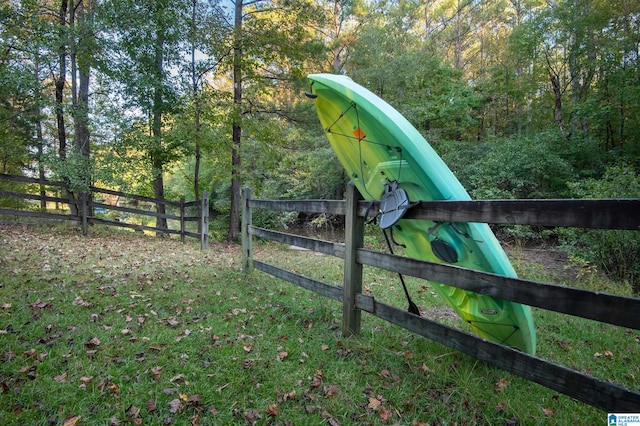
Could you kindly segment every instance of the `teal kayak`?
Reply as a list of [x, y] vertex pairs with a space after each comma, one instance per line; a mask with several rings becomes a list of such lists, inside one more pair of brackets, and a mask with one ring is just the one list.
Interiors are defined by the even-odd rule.
[[[406, 255], [416, 259], [449, 264], [516, 278], [514, 269], [489, 226], [483, 223], [452, 223], [402, 219], [403, 212], [410, 207], [411, 202], [433, 200], [470, 200], [470, 196], [452, 172], [418, 131], [397, 111], [382, 99], [346, 76], [326, 74], [313, 74], [308, 76], [311, 86], [311, 93], [320, 122], [333, 149], [346, 172], [364, 198], [373, 201], [381, 201], [381, 211], [389, 213], [380, 217], [382, 229], [389, 229], [395, 241], [403, 247]], [[530, 307], [525, 305], [472, 292], [443, 284], [430, 282], [432, 287], [480, 337], [533, 354], [536, 348], [536, 337]]]

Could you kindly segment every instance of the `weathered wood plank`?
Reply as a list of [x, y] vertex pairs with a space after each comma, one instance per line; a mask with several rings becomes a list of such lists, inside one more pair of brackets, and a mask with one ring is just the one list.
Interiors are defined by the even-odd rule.
[[281, 211], [297, 211], [313, 213], [323, 213], [339, 215], [345, 215], [345, 201], [341, 200], [258, 200], [252, 199], [249, 203], [249, 207], [254, 208], [260, 208]]
[[87, 194], [82, 192], [81, 197], [80, 212], [82, 220], [82, 231], [84, 236], [88, 235], [88, 222], [89, 210], [87, 200]]
[[253, 268], [253, 251], [252, 236], [250, 230], [252, 223], [252, 210], [249, 206], [249, 201], [251, 198], [252, 192], [250, 187], [244, 187], [242, 191], [241, 231], [242, 251], [242, 269], [245, 274], [247, 274], [251, 272]]
[[159, 200], [155, 198], [147, 197], [108, 189], [91, 186], [90, 188], [92, 192], [96, 193], [103, 193], [122, 197], [135, 200], [140, 201], [148, 202], [156, 204], [163, 204], [172, 206], [176, 207], [180, 207], [179, 201], [163, 200]]
[[15, 182], [28, 183], [40, 184], [44, 185], [60, 187], [64, 188], [66, 185], [62, 182], [50, 181], [45, 179], [41, 179], [22, 176], [11, 175], [0, 173], [0, 179], [3, 180]]
[[201, 250], [205, 250], [208, 249], [208, 242], [209, 220], [209, 194], [207, 191], [203, 191], [200, 210], [201, 214], [201, 221], [199, 226], [200, 234], [201, 246]]
[[185, 229], [184, 234], [186, 236], [187, 236], [198, 239], [200, 238], [200, 233], [198, 233], [187, 231]]
[[448, 265], [428, 262], [361, 249], [358, 253], [358, 262], [399, 273], [453, 286], [478, 293], [545, 309], [635, 329], [640, 329], [640, 316], [633, 314], [640, 311], [640, 299], [619, 296], [515, 278]]
[[340, 302], [343, 300], [343, 290], [341, 287], [335, 286], [297, 274], [257, 260], [253, 261], [255, 269], [256, 269], [294, 284], [306, 289], [312, 291], [321, 295]]
[[180, 228], [181, 242], [184, 243], [185, 241], [185, 230], [186, 232], [185, 224], [186, 224], [184, 219], [185, 215], [185, 208], [184, 206], [185, 200], [183, 196], [180, 200]]
[[380, 318], [439, 343], [532, 381], [608, 412], [640, 412], [640, 393], [625, 388], [524, 353], [477, 337], [461, 331], [409, 313], [377, 301], [371, 296], [359, 295], [357, 299], [358, 308], [365, 309]]
[[[155, 203], [159, 202], [163, 204], [179, 207], [180, 203], [177, 201], [166, 200], [160, 201], [154, 198], [141, 196], [137, 195], [109, 189], [92, 186], [90, 188], [92, 192], [96, 192], [119, 196], [127, 198]], [[66, 186], [64, 182], [52, 181], [45, 179], [34, 178], [22, 176], [9, 175], [0, 173], [0, 180], [5, 180], [15, 182], [29, 183], [45, 185], [65, 188]], [[190, 206], [190, 203], [186, 204]]]
[[17, 210], [12, 209], [0, 208], [0, 215], [9, 215], [31, 217], [48, 219], [69, 220], [79, 220], [79, 218], [75, 216], [42, 212], [33, 211]]
[[356, 308], [356, 295], [362, 292], [362, 284], [363, 270], [362, 263], [357, 261], [357, 250], [362, 248], [364, 239], [364, 218], [358, 215], [358, 200], [362, 198], [352, 181], [347, 186], [346, 196], [345, 237], [344, 276], [343, 317], [342, 332], [344, 336], [359, 335], [361, 326], [361, 311]]
[[135, 214], [159, 218], [163, 218], [180, 221], [180, 216], [176, 215], [169, 214], [163, 213], [165, 214], [158, 213], [154, 211], [145, 210], [107, 204], [96, 202], [91, 201], [89, 205], [94, 208], [102, 208], [106, 210], [110, 210]]
[[200, 206], [201, 202], [201, 200], [195, 200], [193, 201], [185, 202], [184, 205], [185, 208], [191, 207], [195, 207]]
[[[100, 223], [104, 225], [122, 227], [139, 230], [146, 230], [171, 234], [178, 234], [203, 239], [203, 233], [195, 234], [184, 229], [183, 212], [180, 216], [169, 214], [158, 214], [157, 212], [121, 206], [116, 206], [90, 201], [88, 206], [154, 217], [160, 217], [181, 222], [181, 231], [159, 229], [154, 227], [139, 225], [128, 224], [124, 222], [107, 220], [99, 218], [85, 218], [88, 214], [84, 209], [87, 204], [79, 199], [75, 199], [70, 195], [66, 198], [32, 194], [7, 191], [0, 191], [0, 196], [31, 200], [39, 200], [78, 205], [79, 212], [84, 212], [80, 217], [43, 212], [38, 212], [10, 209], [0, 209], [0, 214], [41, 218], [48, 219], [75, 220], [83, 219], [83, 229], [86, 233], [86, 223]], [[0, 174], [0, 180], [61, 187], [65, 187], [64, 183], [19, 176]], [[91, 187], [94, 192], [104, 193], [152, 203], [156, 203], [155, 199], [102, 188]], [[187, 203], [164, 200], [159, 203], [180, 208], [184, 205], [195, 205], [202, 200]], [[202, 220], [201, 216], [187, 219], [188, 221]]]
[[344, 258], [344, 244], [334, 242], [326, 241], [275, 231], [265, 229], [253, 226], [249, 226], [249, 233], [254, 236], [282, 243], [296, 246], [329, 255], [335, 256], [340, 258]]
[[35, 200], [39, 201], [44, 200], [50, 202], [55, 202], [68, 204], [71, 202], [69, 198], [54, 197], [45, 195], [37, 194], [22, 193], [7, 191], [0, 191], [0, 197], [7, 197], [23, 199], [28, 200]]
[[[159, 232], [167, 234], [180, 234], [179, 230], [166, 229], [162, 229], [143, 225], [131, 224], [125, 222], [117, 221], [106, 220], [101, 218], [93, 217], [88, 217], [88, 223], [100, 224], [108, 226], [112, 226], [121, 227], [132, 229], [140, 231], [145, 231]], [[192, 233], [187, 233], [188, 235]]]
[[529, 200], [484, 200], [462, 201], [423, 201], [406, 212], [404, 219], [426, 219], [445, 222], [474, 222], [498, 224], [520, 224], [546, 226], [640, 230], [640, 199], [533, 199]]

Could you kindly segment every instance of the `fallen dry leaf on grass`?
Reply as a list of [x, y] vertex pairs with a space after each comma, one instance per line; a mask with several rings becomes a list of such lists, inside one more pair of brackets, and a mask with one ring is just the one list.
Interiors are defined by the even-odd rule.
[[323, 375], [324, 375], [322, 371], [318, 370], [317, 370], [314, 375], [311, 385], [312, 388], [317, 388], [321, 387], [323, 383], [322, 381]]
[[262, 417], [258, 411], [251, 409], [253, 410], [248, 410], [244, 415], [244, 419], [246, 424], [252, 425], [256, 424], [258, 420], [262, 419]]
[[151, 371], [152, 377], [154, 382], [157, 383], [159, 379], [163, 368], [158, 366], [151, 369]]
[[282, 361], [283, 359], [287, 358], [289, 354], [285, 351], [283, 351], [278, 354], [277, 359], [278, 361]]
[[325, 394], [325, 398], [330, 398], [334, 396], [334, 395], [338, 393], [339, 389], [336, 385], [330, 385], [328, 389]]
[[182, 403], [180, 399], [175, 399], [169, 402], [170, 409], [170, 413], [177, 413], [182, 410]]
[[330, 426], [339, 426], [340, 422], [327, 411], [326, 410], [322, 412], [322, 417], [327, 421]]
[[276, 390], [277, 396], [277, 402], [282, 402], [290, 400], [296, 400], [297, 398], [297, 394], [295, 390], [287, 393], [283, 393], [278, 389]]
[[509, 385], [509, 381], [504, 378], [501, 378], [499, 381], [494, 384], [494, 391], [499, 393], [504, 391], [508, 386]]
[[276, 404], [272, 404], [267, 408], [266, 413], [269, 415], [274, 417], [278, 416], [279, 412], [279, 406]]
[[92, 349], [100, 345], [101, 342], [100, 341], [97, 337], [94, 337], [84, 344], [85, 347], [89, 349]]
[[139, 408], [134, 405], [130, 405], [127, 409], [126, 411], [127, 415], [130, 420], [137, 419], [139, 416], [140, 412], [140, 408]]
[[371, 398], [370, 396], [369, 401], [368, 408], [375, 410], [377, 410], [379, 409], [381, 405], [381, 401], [376, 398]]
[[69, 417], [65, 418], [64, 423], [63, 421], [63, 426], [74, 426], [78, 423], [81, 418], [81, 416], [71, 416], [73, 417]]
[[37, 353], [35, 349], [31, 349], [26, 351], [22, 353], [23, 358], [31, 359], [29, 358], [35, 358]]
[[175, 383], [182, 384], [186, 384], [190, 383], [186, 380], [186, 376], [182, 373], [175, 376], [171, 379], [170, 378], [170, 382]]
[[191, 405], [192, 406], [196, 406], [196, 407], [201, 405], [201, 399], [199, 395], [198, 394], [194, 394], [196, 395], [193, 395], [186, 400], [187, 404]]
[[386, 424], [388, 422], [392, 415], [392, 412], [383, 406], [380, 410], [378, 414], [379, 414], [379, 418], [380, 418], [382, 422]]
[[54, 376], [54, 380], [59, 383], [63, 383], [66, 382], [67, 377], [67, 373], [65, 372]]

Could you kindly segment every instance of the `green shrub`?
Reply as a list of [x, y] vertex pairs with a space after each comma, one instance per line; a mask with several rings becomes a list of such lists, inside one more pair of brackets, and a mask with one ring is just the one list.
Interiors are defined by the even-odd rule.
[[497, 139], [481, 143], [456, 144], [455, 148], [447, 144], [438, 144], [443, 151], [444, 160], [474, 199], [490, 199], [557, 198], [567, 195], [566, 183], [574, 172], [572, 165], [562, 154], [562, 143], [552, 134], [541, 134], [531, 138], [513, 138]]
[[[616, 281], [631, 283], [634, 293], [640, 293], [640, 235], [637, 231], [617, 230], [598, 230], [562, 229], [561, 234], [563, 246], [573, 257], [592, 264]], [[574, 196], [582, 198], [640, 198], [640, 177], [631, 165], [615, 165], [607, 168], [603, 176], [599, 179], [592, 178], [570, 183], [569, 186]]]
[[[444, 160], [469, 193], [473, 199], [511, 199], [560, 198], [568, 196], [568, 189], [566, 182], [573, 176], [572, 156], [563, 140], [553, 133], [542, 133], [533, 137], [495, 139], [481, 143], [468, 143], [464, 144], [453, 142], [448, 143], [440, 142], [438, 148]], [[516, 241], [536, 241], [548, 237], [541, 228], [520, 225], [501, 225], [494, 227], [502, 238], [512, 239]]]

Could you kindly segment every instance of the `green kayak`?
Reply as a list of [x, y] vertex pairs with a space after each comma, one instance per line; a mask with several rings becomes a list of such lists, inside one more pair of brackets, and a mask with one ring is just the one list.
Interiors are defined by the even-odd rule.
[[[412, 258], [442, 263], [514, 277], [516, 273], [506, 255], [488, 225], [479, 223], [436, 223], [432, 221], [401, 219], [404, 213], [414, 201], [431, 200], [470, 200], [469, 195], [451, 171], [419, 132], [396, 110], [376, 95], [345, 76], [326, 74], [314, 74], [307, 76], [311, 84], [311, 94], [321, 123], [332, 147], [348, 175], [365, 199], [381, 201], [380, 227], [390, 231], [395, 242], [404, 247], [405, 254]], [[489, 340], [533, 354], [536, 347], [536, 335], [529, 306], [431, 282], [432, 287], [478, 335]]]

